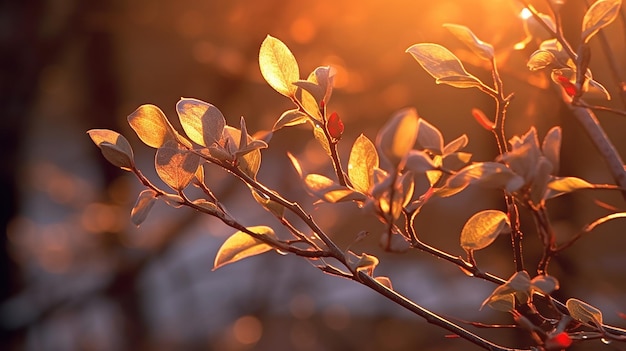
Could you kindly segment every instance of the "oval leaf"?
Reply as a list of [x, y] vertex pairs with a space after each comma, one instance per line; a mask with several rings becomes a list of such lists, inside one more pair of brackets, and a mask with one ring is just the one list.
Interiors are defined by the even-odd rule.
[[297, 125], [305, 123], [308, 119], [307, 115], [303, 112], [297, 109], [293, 109], [291, 110], [285, 111], [275, 123], [271, 131], [275, 131], [285, 127]]
[[483, 249], [491, 244], [499, 234], [510, 230], [510, 224], [508, 216], [504, 212], [497, 210], [485, 210], [475, 214], [467, 221], [462, 230], [460, 242], [462, 247], [467, 251]]
[[562, 135], [562, 131], [560, 127], [556, 126], [549, 130], [544, 139], [542, 145], [542, 152], [545, 157], [551, 162], [552, 166], [552, 174], [557, 174], [558, 172], [560, 161], [560, 154]]
[[131, 211], [131, 221], [137, 226], [144, 222], [149, 212], [153, 206], [156, 200], [156, 192], [151, 189], [144, 189], [139, 195], [134, 206]]
[[418, 122], [418, 132], [416, 141], [422, 148], [431, 151], [437, 155], [441, 155], [443, 153], [444, 143], [443, 137], [441, 132], [434, 126], [423, 119], [420, 118]]
[[194, 177], [198, 168], [200, 160], [199, 156], [186, 150], [179, 148], [177, 143], [170, 141], [162, 147], [158, 149], [155, 158], [155, 167], [158, 175], [166, 184], [175, 190], [179, 191], [185, 188]]
[[601, 327], [603, 322], [602, 312], [598, 309], [582, 301], [572, 298], [570, 298], [566, 303], [567, 309], [572, 317], [577, 320], [587, 325], [594, 327]]
[[583, 18], [581, 39], [583, 43], [588, 43], [592, 36], [596, 34], [601, 29], [607, 26], [617, 18], [621, 7], [621, 0], [598, 0], [588, 9]]
[[139, 107], [127, 117], [128, 123], [142, 141], [147, 145], [154, 148], [158, 148], [166, 142], [170, 140], [176, 140], [176, 134], [173, 128], [160, 108], [154, 105], [148, 104]]
[[355, 189], [363, 193], [367, 193], [373, 183], [373, 170], [379, 166], [379, 158], [374, 144], [365, 136], [362, 133], [355, 141], [352, 147], [348, 164], [348, 176]]
[[406, 159], [405, 169], [410, 170], [416, 173], [424, 173], [428, 171], [437, 169], [438, 168], [428, 154], [422, 151], [416, 150], [410, 150]]
[[407, 154], [414, 146], [417, 135], [419, 118], [415, 109], [404, 109], [395, 114], [390, 121], [386, 123], [377, 135], [376, 144], [386, 158], [392, 163], [394, 167], [398, 166]]
[[287, 46], [278, 39], [268, 35], [263, 42], [260, 49], [259, 58], [259, 64], [262, 75], [269, 85], [281, 94], [292, 98], [297, 88], [293, 83], [299, 80], [299, 69], [295, 58]]
[[494, 56], [494, 49], [492, 45], [484, 42], [477, 38], [471, 30], [465, 26], [453, 24], [444, 24], [443, 26], [447, 29], [469, 48], [478, 56], [482, 59], [489, 61], [493, 60]]
[[527, 66], [530, 71], [536, 71], [547, 67], [556, 62], [556, 58], [554, 54], [548, 51], [544, 50], [537, 50], [531, 55], [529, 60]]
[[208, 147], [220, 141], [226, 123], [224, 117], [218, 108], [206, 102], [191, 98], [182, 98], [176, 105], [177, 112], [182, 126], [188, 137], [197, 144]]
[[[242, 231], [238, 231], [229, 237], [222, 245], [218, 251], [215, 258], [213, 270], [215, 270], [227, 264], [235, 262], [245, 258], [263, 253], [273, 249], [270, 245]], [[246, 228], [254, 233], [274, 239], [277, 239], [272, 228], [265, 226], [255, 226]]]
[[355, 191], [345, 186], [343, 186], [322, 175], [316, 174], [309, 174], [304, 179], [306, 187], [312, 194], [325, 201], [332, 203], [348, 201], [363, 201], [367, 198], [361, 193]]
[[120, 134], [114, 131], [103, 129], [92, 129], [87, 132], [94, 143], [100, 148], [103, 155], [109, 162], [115, 166], [125, 170], [130, 170], [134, 168], [133, 150], [130, 144], [126, 138]]
[[459, 87], [464, 87], [479, 86], [483, 84], [479, 79], [468, 73], [464, 68], [461, 62], [454, 54], [444, 47], [440, 45], [431, 43], [420, 43], [410, 47], [405, 51], [411, 54], [424, 69], [428, 73], [439, 83], [444, 83]]

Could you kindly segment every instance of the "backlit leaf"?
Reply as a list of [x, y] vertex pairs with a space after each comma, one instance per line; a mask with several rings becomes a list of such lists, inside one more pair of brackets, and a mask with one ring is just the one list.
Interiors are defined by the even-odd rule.
[[556, 177], [548, 184], [548, 188], [561, 193], [566, 193], [571, 192], [576, 190], [593, 188], [594, 185], [580, 178], [574, 177]]
[[497, 287], [487, 299], [481, 304], [481, 309], [486, 305], [487, 305], [494, 309], [507, 312], [513, 310], [515, 305], [515, 296], [523, 303], [528, 301], [531, 291], [531, 280], [529, 274], [525, 271], [517, 271], [503, 284]]
[[397, 167], [407, 154], [414, 146], [417, 135], [419, 118], [415, 109], [405, 109], [398, 112], [382, 127], [377, 136], [376, 144], [381, 151], [383, 156], [391, 162], [394, 167]]
[[454, 54], [444, 47], [440, 45], [431, 43], [420, 43], [410, 47], [405, 51], [412, 55], [428, 74], [435, 78], [437, 83], [445, 83], [453, 86], [465, 88], [466, 87], [474, 87], [481, 86], [482, 82], [477, 78], [467, 72], [458, 58]]
[[357, 255], [350, 251], [347, 255], [347, 263], [351, 270], [356, 271], [365, 271], [368, 275], [372, 275], [375, 268], [379, 263], [379, 259], [372, 255], [365, 254], [365, 253], [361, 255]]
[[471, 184], [476, 184], [488, 188], [503, 189], [511, 193], [516, 191], [524, 185], [524, 179], [520, 176], [516, 174], [509, 168], [503, 164], [495, 162], [479, 162], [465, 167], [448, 179], [444, 188], [437, 191], [437, 195], [444, 197], [453, 195], [461, 191]]
[[544, 139], [542, 145], [542, 152], [545, 157], [551, 162], [552, 166], [552, 174], [557, 174], [559, 169], [560, 161], [560, 154], [562, 135], [562, 131], [560, 127], [556, 126], [549, 130]]
[[591, 79], [590, 79], [585, 82], [586, 83], [585, 88], [585, 93], [591, 97], [602, 98], [607, 100], [611, 100], [611, 96], [607, 89], [601, 84], [595, 80]]
[[559, 289], [559, 282], [555, 277], [547, 275], [539, 275], [531, 280], [531, 289], [540, 292], [545, 295], [548, 295], [555, 291]]
[[543, 50], [538, 50], [531, 54], [528, 63], [527, 61], [527, 66], [530, 71], [536, 71], [548, 67], [556, 62], [556, 58], [554, 54], [549, 51]]
[[580, 322], [593, 327], [601, 327], [603, 322], [602, 312], [598, 309], [580, 300], [571, 298], [567, 300], [566, 305], [567, 309], [572, 317]]
[[[215, 270], [227, 264], [241, 260], [245, 258], [261, 254], [274, 249], [270, 245], [242, 231], [238, 231], [229, 237], [222, 245], [219, 249], [215, 258], [213, 270]], [[272, 228], [265, 226], [255, 226], [246, 228], [254, 233], [274, 239], [277, 239]]]
[[374, 278], [378, 283], [386, 287], [387, 289], [392, 290], [393, 290], [392, 284], [390, 278], [385, 276], [379, 276]]
[[478, 56], [484, 60], [491, 61], [494, 57], [494, 49], [492, 45], [484, 42], [477, 38], [473, 32], [468, 28], [464, 26], [460, 25], [452, 24], [444, 24], [443, 26], [446, 28]]
[[154, 204], [156, 200], [156, 192], [151, 189], [144, 189], [138, 196], [136, 202], [131, 211], [131, 221], [137, 226], [144, 222], [147, 216]]
[[327, 155], [331, 156], [331, 152], [330, 145], [323, 128], [319, 125], [315, 123], [313, 130], [313, 134], [315, 138], [320, 144], [324, 150], [327, 154]]
[[508, 217], [504, 212], [497, 210], [484, 210], [473, 215], [465, 224], [462, 230], [460, 242], [462, 247], [467, 251], [483, 249], [491, 244], [501, 233], [510, 231], [510, 223]]
[[444, 155], [442, 164], [445, 169], [452, 170], [456, 170], [460, 169], [468, 164], [471, 160], [472, 154], [464, 152], [455, 152]]
[[303, 108], [306, 112], [310, 116], [315, 120], [319, 122], [323, 120], [318, 101], [307, 91], [303, 89], [298, 88], [295, 93], [295, 99], [300, 102]]
[[197, 144], [207, 147], [219, 142], [221, 140], [223, 131], [226, 123], [224, 117], [218, 108], [208, 103], [192, 98], [183, 98], [177, 103], [176, 107], [180, 122], [185, 132], [190, 139]]
[[352, 147], [348, 163], [348, 176], [355, 189], [363, 193], [367, 193], [373, 183], [373, 170], [379, 166], [379, 158], [374, 144], [365, 136], [362, 133], [355, 141]]
[[405, 169], [410, 170], [418, 174], [437, 169], [437, 167], [432, 160], [429, 155], [422, 151], [418, 150], [410, 150], [406, 159], [404, 167]]
[[545, 196], [548, 184], [550, 180], [552, 171], [552, 165], [550, 161], [545, 157], [541, 155], [535, 168], [535, 175], [532, 183], [530, 195], [530, 199], [532, 203], [537, 205], [541, 203]]
[[134, 168], [133, 150], [127, 139], [119, 133], [110, 130], [102, 129], [90, 129], [87, 133], [95, 144], [100, 148], [103, 155], [111, 164], [124, 170], [130, 170]]
[[[230, 126], [224, 126], [224, 137], [229, 140], [229, 145], [235, 150], [231, 153], [236, 154], [238, 167], [245, 173], [252, 178], [255, 179], [261, 164], [261, 153], [259, 149], [268, 146], [264, 142], [257, 140], [253, 140], [251, 136], [248, 135], [247, 140], [252, 149], [245, 153], [239, 151], [239, 145], [242, 135], [241, 131]], [[263, 143], [256, 145], [252, 144], [256, 141]]]
[[265, 195], [261, 194], [255, 189], [251, 187], [251, 191], [253, 198], [267, 210], [278, 218], [282, 219], [284, 215], [285, 207], [277, 202], [273, 201]]
[[294, 96], [297, 86], [292, 84], [299, 80], [299, 70], [297, 62], [291, 51], [283, 42], [278, 39], [268, 35], [262, 43], [259, 54], [259, 64], [262, 75], [269, 85], [281, 94], [290, 97]]
[[443, 154], [446, 155], [456, 152], [464, 148], [468, 145], [469, 141], [469, 140], [466, 134], [464, 134], [452, 141], [445, 146], [443, 150]]
[[418, 122], [418, 132], [416, 141], [423, 149], [431, 151], [439, 156], [443, 153], [444, 143], [443, 137], [441, 132], [434, 126], [423, 119], [420, 118]]
[[276, 122], [271, 130], [275, 131], [285, 127], [292, 126], [302, 124], [307, 122], [308, 116], [303, 112], [297, 109], [293, 109], [284, 112]]
[[366, 199], [365, 195], [359, 192], [357, 192], [345, 186], [343, 186], [322, 175], [316, 174], [309, 174], [304, 179], [306, 187], [311, 193], [319, 198], [331, 203], [350, 201], [365, 201]]
[[158, 148], [168, 141], [172, 140], [176, 140], [176, 133], [161, 109], [154, 105], [148, 104], [141, 106], [129, 115], [127, 119], [129, 124], [143, 142], [147, 145], [154, 148]]
[[155, 167], [158, 175], [166, 184], [175, 190], [179, 191], [185, 188], [195, 176], [200, 160], [199, 156], [187, 150], [180, 148], [178, 144], [173, 141], [169, 141], [157, 150], [155, 158]]
[[622, 1], [620, 0], [597, 0], [587, 11], [584, 16], [582, 24], [582, 30], [581, 39], [583, 43], [588, 43], [592, 36], [596, 34], [601, 29], [607, 26], [617, 18], [620, 10]]

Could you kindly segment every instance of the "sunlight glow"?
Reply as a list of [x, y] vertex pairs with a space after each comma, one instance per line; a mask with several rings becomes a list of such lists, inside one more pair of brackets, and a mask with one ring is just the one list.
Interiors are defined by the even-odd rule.
[[532, 12], [526, 7], [522, 9], [519, 15], [521, 18], [525, 20], [530, 18], [531, 16], [532, 18]]

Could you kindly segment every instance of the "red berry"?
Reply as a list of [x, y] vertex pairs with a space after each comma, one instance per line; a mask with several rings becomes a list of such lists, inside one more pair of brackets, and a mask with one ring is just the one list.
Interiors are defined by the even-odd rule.
[[572, 340], [570, 336], [569, 336], [567, 332], [562, 332], [553, 336], [552, 336], [545, 341], [545, 348], [548, 350], [564, 350], [568, 348], [572, 344]]
[[568, 78], [563, 75], [559, 75], [556, 77], [559, 83], [563, 88], [567, 94], [571, 97], [575, 96], [577, 93], [577, 88], [575, 84], [571, 82]]
[[344, 131], [344, 125], [339, 116], [336, 112], [334, 112], [328, 117], [327, 124], [327, 130], [330, 136], [336, 140], [340, 139]]

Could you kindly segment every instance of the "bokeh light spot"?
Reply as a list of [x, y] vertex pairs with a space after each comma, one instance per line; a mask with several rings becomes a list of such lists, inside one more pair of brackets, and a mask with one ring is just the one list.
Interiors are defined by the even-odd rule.
[[247, 315], [242, 317], [235, 321], [232, 328], [235, 339], [240, 343], [246, 345], [251, 345], [257, 343], [261, 339], [263, 331], [262, 325], [259, 319], [251, 315]]
[[317, 30], [314, 24], [310, 18], [304, 17], [300, 17], [293, 21], [290, 27], [290, 34], [294, 41], [301, 44], [306, 44], [312, 41], [316, 34]]

